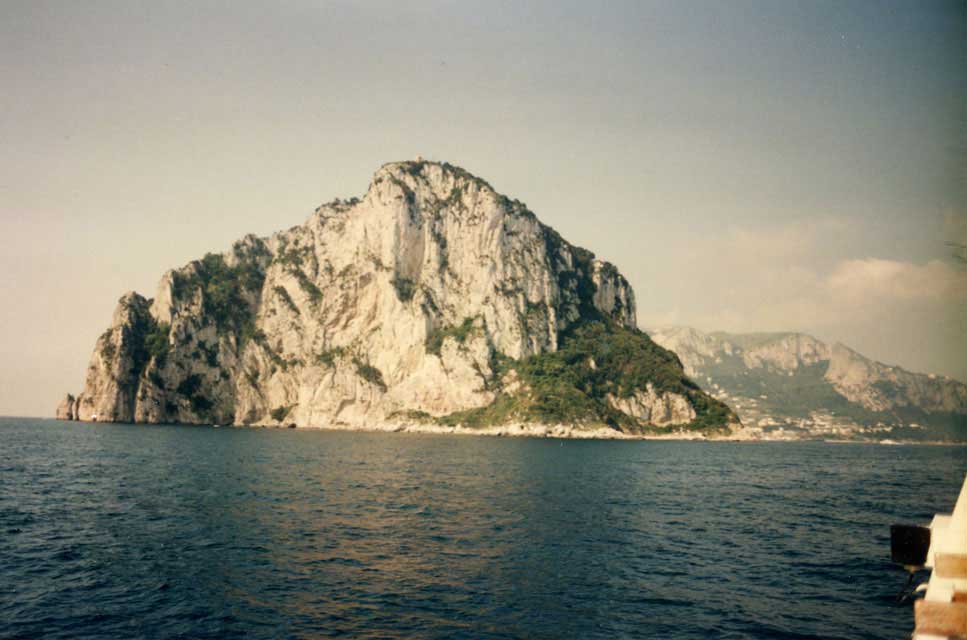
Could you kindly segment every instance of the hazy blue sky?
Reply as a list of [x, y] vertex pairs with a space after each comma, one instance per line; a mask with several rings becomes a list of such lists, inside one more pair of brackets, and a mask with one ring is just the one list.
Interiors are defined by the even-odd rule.
[[418, 155], [461, 165], [522, 201], [569, 239], [616, 263], [636, 288], [641, 326], [676, 324], [737, 331], [800, 330], [843, 342], [879, 360], [967, 379], [967, 276], [943, 242], [967, 238], [967, 2], [546, 2], [209, 2], [0, 1], [0, 414], [50, 415], [63, 393], [80, 391], [88, 358], [121, 293], [134, 289], [151, 296], [163, 271], [230, 244], [248, 231], [263, 234], [299, 223], [322, 201], [362, 194], [379, 164]]

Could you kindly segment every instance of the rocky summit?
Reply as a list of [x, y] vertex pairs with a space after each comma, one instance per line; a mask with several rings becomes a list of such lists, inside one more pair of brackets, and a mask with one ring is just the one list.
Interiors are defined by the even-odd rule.
[[807, 437], [889, 440], [967, 441], [967, 385], [945, 376], [915, 373], [869, 359], [840, 343], [830, 344], [803, 333], [767, 333], [739, 334], [719, 332], [707, 333], [683, 326], [648, 331], [656, 342], [680, 355], [687, 374], [718, 398], [730, 404], [738, 413], [744, 425], [743, 434], [752, 437], [800, 438]]
[[223, 254], [212, 254], [163, 275], [153, 300], [131, 292], [120, 298], [110, 326], [97, 340], [81, 395], [66, 397], [57, 410], [58, 418], [91, 421], [354, 428], [491, 429], [504, 426], [562, 435], [601, 433], [632, 435], [660, 432], [727, 433], [738, 421], [729, 407], [700, 390], [685, 374], [680, 360], [636, 328], [635, 294], [613, 265], [564, 240], [520, 202], [498, 194], [488, 183], [450, 164], [421, 161], [389, 163], [377, 171], [364, 197], [321, 205], [304, 224], [263, 239], [248, 235]]

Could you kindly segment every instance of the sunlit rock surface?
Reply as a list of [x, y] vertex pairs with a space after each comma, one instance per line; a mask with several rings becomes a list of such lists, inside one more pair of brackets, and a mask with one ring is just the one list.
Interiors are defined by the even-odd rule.
[[[509, 411], [488, 413], [492, 420], [535, 422], [534, 416], [568, 417], [569, 406], [547, 409], [539, 371], [522, 382], [512, 364], [558, 351], [562, 338], [574, 327], [591, 321], [607, 324], [644, 347], [658, 349], [677, 386], [684, 378], [680, 363], [636, 330], [635, 301], [631, 287], [615, 267], [566, 242], [519, 202], [500, 195], [484, 181], [452, 165], [419, 161], [387, 164], [377, 171], [363, 199], [336, 201], [319, 207], [305, 223], [264, 239], [248, 235], [223, 254], [209, 256], [163, 275], [152, 301], [132, 292], [121, 298], [109, 329], [97, 341], [82, 394], [58, 408], [58, 417], [78, 420], [357, 427], [409, 420], [432, 424], [437, 418], [503, 403]], [[735, 416], [691, 387], [674, 394], [657, 381], [638, 390], [625, 388], [606, 400], [603, 393], [575, 400], [583, 412], [574, 422], [604, 422], [608, 428], [684, 425], [696, 419], [695, 401], [724, 418], [707, 418], [701, 426], [726, 428]], [[529, 394], [528, 414], [516, 413], [508, 398]], [[590, 382], [575, 394], [592, 394]], [[607, 413], [613, 409], [625, 413], [631, 420]]]

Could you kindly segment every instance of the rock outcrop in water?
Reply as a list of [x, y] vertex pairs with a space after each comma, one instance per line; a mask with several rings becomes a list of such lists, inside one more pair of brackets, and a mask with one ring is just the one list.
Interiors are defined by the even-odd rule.
[[263, 239], [248, 235], [223, 254], [211, 254], [163, 276], [153, 301], [131, 292], [120, 299], [110, 328], [98, 338], [81, 395], [66, 398], [56, 414], [63, 419], [158, 423], [162, 422], [308, 426], [441, 425], [562, 424], [635, 433], [656, 427], [725, 431], [737, 419], [725, 405], [709, 397], [686, 377], [677, 356], [655, 344], [636, 328], [634, 293], [614, 266], [565, 241], [519, 202], [498, 194], [484, 181], [448, 164], [419, 161], [387, 164], [376, 173], [364, 198], [324, 204], [302, 225]]
[[721, 332], [705, 333], [689, 328], [675, 327], [651, 331], [650, 335], [659, 344], [676, 352], [684, 364], [686, 372], [707, 390], [735, 407], [747, 429], [759, 428], [766, 434], [780, 430], [789, 436], [859, 437], [878, 439], [918, 439], [967, 441], [967, 385], [944, 376], [919, 374], [871, 360], [840, 343], [831, 345], [803, 333], [730, 334]]
[[67, 394], [60, 404], [58, 405], [55, 416], [59, 420], [76, 420], [76, 413], [75, 409], [76, 405], [76, 398], [71, 394]]

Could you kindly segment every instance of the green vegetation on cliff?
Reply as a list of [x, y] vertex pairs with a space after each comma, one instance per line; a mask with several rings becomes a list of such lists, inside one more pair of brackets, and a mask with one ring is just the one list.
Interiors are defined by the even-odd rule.
[[301, 315], [300, 311], [293, 301], [287, 290], [281, 286], [275, 286], [273, 290], [286, 307], [295, 315]]
[[173, 296], [176, 301], [190, 298], [197, 291], [201, 290], [203, 309], [207, 317], [212, 319], [220, 333], [233, 333], [241, 343], [252, 336], [254, 328], [254, 304], [261, 292], [265, 277], [264, 271], [258, 261], [253, 259], [240, 259], [233, 265], [229, 265], [221, 254], [207, 254], [202, 260], [193, 262], [188, 269], [174, 272], [173, 281]]
[[[123, 299], [119, 302], [125, 307], [129, 315], [129, 322], [123, 328], [124, 337], [122, 344], [131, 362], [130, 374], [135, 380], [142, 375], [153, 359], [158, 367], [163, 367], [168, 353], [170, 326], [166, 323], [158, 323], [150, 313], [151, 301], [138, 296], [128, 299]], [[112, 341], [113, 331], [109, 328], [102, 337], [105, 352], [110, 351], [112, 357], [116, 350]]]
[[448, 337], [455, 339], [459, 344], [463, 344], [466, 340], [473, 329], [474, 323], [474, 318], [468, 317], [459, 325], [455, 326], [441, 327], [430, 332], [425, 341], [426, 352], [439, 356], [441, 353], [443, 342]]
[[735, 417], [727, 406], [703, 393], [684, 373], [676, 354], [660, 347], [641, 331], [624, 327], [606, 319], [582, 322], [562, 335], [559, 349], [516, 361], [499, 357], [494, 364], [496, 379], [507, 380], [515, 375], [521, 387], [513, 393], [500, 393], [491, 405], [443, 416], [439, 422], [450, 425], [481, 426], [503, 424], [513, 421], [594, 425], [606, 425], [629, 433], [655, 429], [615, 409], [608, 403], [607, 396], [628, 397], [652, 384], [657, 393], [675, 393], [686, 397], [696, 411], [696, 418], [682, 428], [709, 432], [723, 429]]
[[170, 326], [166, 323], [155, 323], [152, 318], [144, 338], [144, 344], [148, 357], [156, 360], [158, 367], [163, 367], [169, 350], [169, 340]]
[[280, 406], [275, 408], [270, 411], [270, 416], [274, 421], [279, 422], [283, 421], [285, 419], [295, 406], [296, 405], [290, 405], [288, 406]]
[[381, 391], [385, 392], [387, 388], [382, 372], [377, 368], [354, 356], [353, 361], [356, 371], [360, 378], [378, 387]]
[[402, 302], [409, 302], [413, 297], [416, 291], [416, 283], [410, 279], [397, 276], [391, 282], [397, 293], [398, 299]]

